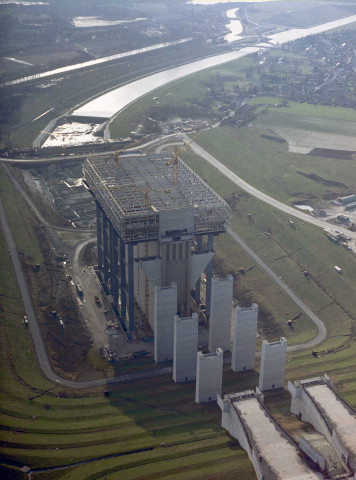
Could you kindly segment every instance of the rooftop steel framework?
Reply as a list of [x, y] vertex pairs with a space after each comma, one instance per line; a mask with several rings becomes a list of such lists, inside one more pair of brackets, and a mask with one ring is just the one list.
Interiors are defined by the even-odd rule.
[[226, 230], [225, 224], [230, 212], [229, 208], [225, 201], [220, 197], [198, 176], [183, 162], [178, 158], [178, 165], [174, 165], [170, 155], [140, 154], [119, 156], [117, 161], [98, 158], [85, 160], [83, 167], [84, 181], [120, 236], [125, 242], [154, 240], [159, 238], [159, 215], [160, 211], [172, 210], [172, 216], [175, 209], [194, 208], [194, 234], [218, 233]]

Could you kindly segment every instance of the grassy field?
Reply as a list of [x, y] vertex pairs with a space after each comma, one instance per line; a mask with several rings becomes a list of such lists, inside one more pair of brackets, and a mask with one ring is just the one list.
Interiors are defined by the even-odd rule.
[[[198, 405], [194, 403], [194, 383], [175, 385], [170, 375], [107, 387], [107, 396], [102, 389], [87, 391], [71, 391], [47, 382], [38, 369], [29, 332], [23, 324], [23, 310], [4, 240], [0, 234], [1, 273], [0, 278], [1, 309], [0, 314], [0, 445], [0, 477], [6, 479], [24, 479], [24, 475], [4, 465], [27, 465], [35, 469], [65, 467], [60, 469], [35, 473], [35, 478], [46, 480], [142, 479], [188, 479], [211, 480], [254, 479], [255, 475], [247, 456], [220, 426], [221, 413], [217, 405]], [[315, 359], [309, 351], [287, 355], [286, 381], [312, 377], [326, 372], [333, 380], [339, 393], [356, 408], [355, 337], [355, 275], [356, 261], [353, 254], [330, 243], [319, 229], [298, 221], [291, 227], [288, 217], [246, 194], [199, 158], [188, 152], [182, 156], [192, 168], [229, 202], [232, 209], [231, 225], [248, 244], [326, 324], [329, 333], [326, 341], [316, 348], [320, 355]], [[337, 162], [333, 159], [288, 154], [287, 145], [267, 131], [255, 128], [236, 129], [224, 127], [201, 134], [198, 142], [239, 175], [257, 187], [286, 202], [314, 196], [320, 198], [341, 193], [356, 184], [351, 161]], [[276, 340], [283, 335], [292, 344], [311, 339], [317, 331], [307, 318], [226, 234], [216, 240], [217, 256], [214, 269], [220, 273], [233, 273], [235, 281], [235, 295], [242, 305], [259, 304], [260, 311], [259, 330], [265, 339]], [[0, 188], [11, 227], [16, 235], [19, 251], [28, 261], [43, 263], [43, 257], [32, 225], [7, 179], [1, 176]], [[300, 422], [289, 413], [290, 395], [285, 390], [266, 395], [266, 405], [279, 421], [292, 432], [301, 427]], [[161, 101], [167, 97], [167, 109], [173, 97], [179, 103], [182, 97], [202, 99], [202, 92], [186, 79], [180, 85], [176, 95], [170, 87], [141, 100], [147, 109], [155, 106], [154, 95]], [[222, 393], [245, 390], [257, 385], [259, 367], [258, 360], [254, 371], [234, 374], [225, 367]], [[322, 178], [343, 183], [346, 187], [328, 185], [305, 178], [298, 171], [306, 173], [316, 172]], [[139, 112], [139, 102], [125, 112], [127, 122], [134, 122]], [[224, 66], [224, 76], [236, 72], [241, 81], [246, 81], [238, 65]], [[349, 122], [354, 120], [338, 110], [335, 117]], [[345, 273], [339, 277], [333, 268], [337, 263]], [[286, 325], [286, 319], [294, 319], [293, 328]], [[210, 79], [211, 73], [205, 72], [200, 79]], [[311, 272], [309, 279], [303, 276], [304, 269]], [[304, 115], [312, 116], [307, 110], [304, 104]], [[122, 120], [117, 132], [125, 126]], [[267, 230], [272, 234], [268, 237], [263, 233]]]
[[[12, 273], [10, 260], [2, 234], [0, 240], [1, 263], [0, 290], [1, 299], [0, 328], [1, 355], [0, 360], [0, 434], [1, 452], [0, 477], [6, 479], [23, 479], [25, 476], [7, 465], [27, 465], [35, 469], [47, 468], [87, 461], [91, 463], [71, 468], [36, 473], [36, 477], [46, 479], [52, 478], [93, 479], [120, 472], [120, 478], [210, 478], [228, 479], [238, 476], [248, 479], [254, 479], [253, 470], [245, 454], [220, 426], [220, 413], [216, 405], [198, 406], [194, 401], [194, 383], [175, 385], [171, 378], [167, 376], [140, 381], [139, 385], [131, 383], [113, 387], [109, 395], [104, 395], [103, 389], [88, 391], [69, 391], [44, 379], [38, 369], [29, 330], [24, 326], [21, 299]], [[13, 230], [27, 239], [19, 238], [18, 247], [20, 254], [32, 257], [38, 248], [32, 222], [27, 224], [28, 232], [24, 235], [18, 231], [19, 220], [27, 218], [25, 204], [20, 209], [21, 198], [14, 199], [15, 193], [3, 172], [1, 178], [1, 193]]]
[[128, 135], [134, 126], [142, 122], [142, 118], [147, 115], [165, 119], [172, 119], [180, 116], [195, 118], [200, 114], [199, 118], [204, 118], [217, 119], [221, 116], [218, 111], [219, 102], [204, 101], [211, 87], [221, 88], [221, 81], [224, 81], [224, 88], [227, 92], [232, 91], [237, 81], [242, 86], [248, 85], [245, 76], [244, 71], [253, 64], [250, 58], [245, 57], [234, 62], [230, 62], [219, 67], [208, 69], [188, 77], [184, 79], [173, 82], [146, 95], [123, 112], [111, 123], [110, 130], [112, 139]]
[[[329, 333], [327, 342], [317, 349], [328, 350], [340, 347], [345, 341], [353, 338], [355, 318], [354, 314], [355, 304], [353, 293], [355, 283], [354, 276], [356, 265], [356, 259], [353, 254], [331, 243], [322, 233], [320, 229], [296, 220], [292, 228], [289, 222], [289, 217], [248, 195], [229, 182], [212, 167], [206, 164], [199, 158], [188, 153], [183, 155], [186, 162], [224, 198], [229, 201], [232, 208], [231, 225], [246, 242], [287, 284], [327, 325]], [[285, 321], [298, 315], [298, 311], [285, 301], [285, 297], [274, 290], [267, 277], [254, 266], [254, 262], [229, 238], [225, 236], [216, 244], [219, 257], [222, 261], [219, 267], [226, 273], [234, 273], [236, 277], [236, 295], [240, 302], [250, 304], [253, 300], [268, 311], [266, 326], [262, 321], [262, 332], [270, 340], [284, 334], [292, 344], [312, 335], [313, 329], [303, 317], [297, 318], [293, 332], [285, 325]], [[333, 265], [340, 265], [346, 272], [341, 278], [335, 271]], [[231, 193], [238, 194], [238, 200], [231, 201]], [[311, 273], [310, 277], [302, 276], [305, 269]], [[220, 140], [222, 148], [226, 141], [223, 135]], [[237, 273], [240, 267], [244, 268], [246, 274]], [[264, 231], [268, 231], [272, 234], [267, 238]]]
[[[271, 112], [275, 111], [277, 115], [274, 117], [278, 117], [278, 114], [283, 114], [295, 115], [295, 121], [298, 122], [298, 117], [318, 117], [322, 120], [327, 120], [331, 119], [342, 120], [352, 122], [356, 122], [356, 112], [354, 109], [342, 107], [334, 107], [330, 106], [288, 101], [286, 105], [282, 101], [283, 99], [275, 97], [266, 97], [262, 96], [249, 99], [249, 103], [252, 105], [264, 106], [272, 105]], [[284, 121], [282, 121], [280, 125], [284, 125]], [[274, 104], [277, 108], [273, 109]], [[281, 116], [283, 120], [285, 117]]]
[[[356, 174], [352, 164], [352, 153], [348, 156], [343, 153], [326, 154], [322, 151], [315, 151], [311, 156], [289, 152], [288, 141], [296, 145], [320, 148], [335, 148], [335, 150], [355, 150], [356, 113], [353, 108], [333, 107], [286, 101], [280, 98], [270, 97], [255, 97], [248, 100], [249, 105], [256, 106], [257, 118], [249, 123], [250, 128], [239, 128], [228, 126], [204, 132], [200, 137], [199, 141], [205, 148], [232, 168], [237, 169], [237, 174], [261, 190], [287, 202], [310, 200], [316, 202], [352, 192], [356, 185]], [[171, 119], [175, 117], [210, 118], [214, 121], [221, 118], [220, 101], [227, 108], [228, 99], [242, 89], [259, 81], [262, 67], [256, 64], [252, 58], [247, 57], [219, 67], [207, 70], [154, 91], [142, 98], [124, 112], [112, 123], [111, 132], [113, 138], [128, 135], [142, 120], [146, 116], [161, 120]], [[290, 52], [273, 50], [270, 56], [291, 55]], [[293, 81], [302, 80], [304, 73], [294, 73], [292, 77]], [[298, 69], [311, 66], [298, 63]], [[268, 176], [265, 175], [265, 164], [268, 164]], [[280, 73], [274, 75], [277, 83]], [[298, 56], [298, 62], [303, 61], [303, 57]], [[212, 90], [215, 96], [209, 95]]]
[[[0, 437], [2, 461], [0, 472], [3, 479], [24, 479], [18, 472], [8, 468], [5, 464], [29, 465], [33, 469], [54, 468], [61, 465], [66, 468], [36, 473], [36, 479], [69, 479], [73, 480], [114, 478], [133, 479], [219, 479], [226, 480], [234, 478], [253, 479], [255, 475], [246, 455], [220, 426], [221, 413], [216, 405], [198, 405], [194, 403], [194, 383], [175, 385], [170, 376], [142, 380], [139, 384], [127, 383], [110, 388], [110, 396], [105, 396], [102, 390], [83, 391], [69, 391], [46, 381], [38, 370], [29, 334], [22, 321], [23, 313], [16, 284], [11, 274], [1, 280], [2, 307], [0, 329], [1, 336]], [[234, 216], [232, 224], [240, 234], [244, 234], [270, 265], [283, 270], [282, 276], [298, 286], [298, 276], [304, 267], [298, 255], [302, 239], [321, 241], [317, 229], [298, 224], [295, 231], [286, 225], [286, 218], [240, 192], [235, 205], [230, 197], [237, 190], [213, 170], [187, 154], [187, 159], [209, 183], [230, 201]], [[349, 334], [351, 325], [325, 291], [325, 298], [319, 295], [314, 283], [317, 278], [332, 282], [333, 278], [316, 270], [319, 260], [310, 255], [312, 278], [304, 287], [313, 308], [320, 313], [330, 329], [330, 335], [318, 358], [313, 358], [310, 353], [288, 354], [286, 379], [304, 378], [326, 372], [333, 378], [340, 392], [351, 404], [356, 405], [355, 375], [352, 368], [354, 364], [355, 344]], [[284, 334], [292, 343], [310, 338], [316, 333], [309, 321], [275, 288], [246, 255], [224, 234], [216, 245], [218, 253], [217, 269], [234, 272], [237, 283], [237, 295], [247, 304], [257, 300], [267, 320], [260, 327], [267, 338], [275, 339]], [[284, 426], [292, 430], [301, 427], [295, 417], [288, 413], [289, 395], [286, 391], [276, 397], [274, 393], [266, 398], [267, 405]], [[258, 361], [255, 371], [233, 374], [226, 365], [223, 386], [224, 393], [255, 387], [258, 381]], [[325, 258], [342, 263], [345, 273], [341, 287], [347, 295], [349, 271], [354, 267], [347, 264], [343, 253], [322, 237]], [[1, 271], [11, 271], [10, 259], [6, 254], [6, 247], [1, 236], [0, 246], [3, 263]], [[11, 188], [6, 187], [8, 213], [13, 205]], [[285, 319], [298, 316], [292, 331], [285, 324]], [[273, 237], [267, 240], [262, 232], [268, 222]], [[11, 216], [15, 226], [20, 211], [13, 209]], [[236, 270], [243, 265], [246, 271], [245, 275], [236, 274]], [[327, 354], [325, 348], [342, 348]], [[253, 220], [251, 225], [246, 212], [252, 213]], [[91, 462], [71, 467], [69, 465], [87, 461]], [[35, 245], [26, 245], [29, 249], [36, 251]], [[289, 268], [285, 277], [286, 263]]]
[[202, 146], [250, 184], [284, 202], [292, 204], [297, 201], [309, 200], [315, 202], [325, 199], [335, 198], [345, 193], [353, 191], [356, 185], [356, 173], [352, 162], [348, 158], [335, 160], [337, 159], [319, 155], [304, 155], [288, 152], [288, 144], [270, 130], [249, 127], [238, 129], [234, 127], [226, 126], [202, 133], [198, 140]]

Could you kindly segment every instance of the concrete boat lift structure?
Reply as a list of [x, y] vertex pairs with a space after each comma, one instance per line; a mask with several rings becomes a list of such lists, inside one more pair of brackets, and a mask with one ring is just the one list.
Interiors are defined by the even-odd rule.
[[166, 154], [136, 154], [108, 160], [102, 158], [88, 159], [83, 164], [84, 181], [96, 201], [97, 225], [98, 270], [105, 289], [112, 294], [113, 301], [120, 309], [121, 318], [126, 319], [129, 332], [134, 331], [135, 299], [153, 329], [154, 323], [155, 287], [166, 287], [177, 284], [177, 312], [181, 316], [190, 316], [191, 290], [195, 290], [195, 302], [199, 305], [201, 274], [206, 271], [206, 310], [209, 317], [212, 279], [212, 265], [214, 237], [226, 231], [230, 210], [227, 204], [181, 160]]

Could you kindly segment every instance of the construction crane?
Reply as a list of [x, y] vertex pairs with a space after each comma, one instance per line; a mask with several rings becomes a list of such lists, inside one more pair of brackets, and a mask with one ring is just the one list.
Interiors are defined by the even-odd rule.
[[124, 147], [124, 148], [118, 150], [111, 154], [107, 157], [104, 159], [107, 161], [113, 158], [113, 159], [115, 163], [117, 167], [118, 165], [118, 159], [120, 154], [125, 151], [133, 147], [134, 146], [136, 146], [143, 142], [146, 138], [147, 137], [143, 137], [135, 141], [129, 145]]
[[180, 148], [176, 145], [171, 160], [170, 160], [164, 165], [169, 165], [173, 163], [174, 167], [174, 182], [178, 184], [178, 162], [179, 164], [178, 158], [178, 154], [186, 150], [186, 148], [203, 132], [201, 131], [200, 131], [184, 145]]

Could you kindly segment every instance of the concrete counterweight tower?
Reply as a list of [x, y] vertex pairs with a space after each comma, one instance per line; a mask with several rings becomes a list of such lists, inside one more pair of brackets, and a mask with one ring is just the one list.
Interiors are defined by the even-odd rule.
[[230, 350], [232, 312], [233, 280], [233, 276], [229, 275], [224, 279], [212, 278], [211, 293], [211, 299], [209, 323], [209, 335], [208, 348], [211, 353], [215, 352], [217, 348], [221, 348], [224, 352]]
[[222, 387], [223, 361], [223, 351], [221, 348], [217, 348], [215, 353], [204, 354], [201, 352], [197, 352], [197, 360], [196, 383], [195, 401], [198, 403], [213, 401], [217, 401], [217, 397], [221, 395]]
[[118, 156], [117, 161], [100, 158], [88, 159], [83, 164], [83, 180], [95, 200], [97, 209], [97, 236], [98, 270], [104, 289], [111, 295], [130, 331], [134, 331], [135, 301], [148, 322], [154, 330], [154, 307], [155, 287], [168, 287], [174, 282], [177, 287], [176, 312], [185, 317], [190, 315], [191, 290], [199, 285], [200, 276], [206, 268], [211, 283], [211, 261], [214, 255], [213, 246], [214, 236], [226, 231], [227, 219], [230, 213], [228, 205], [190, 169], [178, 158], [178, 164], [172, 164], [170, 155], [136, 154]]
[[237, 306], [235, 312], [233, 338], [232, 359], [231, 367], [234, 372], [249, 370], [254, 369], [255, 363], [256, 337], [257, 329], [258, 307], [254, 302], [250, 307], [244, 308]]
[[174, 318], [176, 314], [177, 304], [177, 287], [175, 283], [168, 287], [155, 287], [155, 298], [154, 321], [154, 329], [155, 333], [154, 338], [154, 359], [156, 363], [166, 362], [173, 359], [174, 329]]
[[196, 359], [198, 344], [198, 315], [193, 312], [192, 317], [180, 318], [179, 316], [175, 316], [174, 321], [174, 343], [173, 366], [173, 378], [176, 383], [194, 380], [196, 377]]
[[265, 340], [263, 341], [259, 380], [259, 389], [262, 391], [283, 387], [284, 383], [285, 366], [287, 350], [287, 341], [285, 337], [281, 337], [279, 341], [269, 343]]

